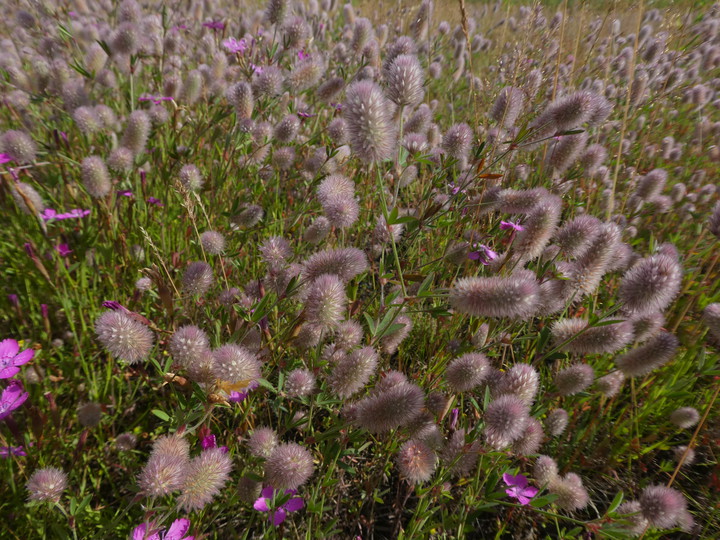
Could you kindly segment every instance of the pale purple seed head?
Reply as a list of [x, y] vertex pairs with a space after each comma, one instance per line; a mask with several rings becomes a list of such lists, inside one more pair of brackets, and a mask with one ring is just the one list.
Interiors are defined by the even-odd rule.
[[29, 493], [28, 499], [32, 500], [52, 502], [58, 502], [67, 487], [68, 478], [66, 473], [59, 468], [51, 467], [37, 470], [31, 475], [27, 483], [26, 487]]
[[645, 487], [639, 499], [642, 516], [649, 522], [651, 526], [661, 529], [671, 528], [677, 524], [681, 516], [686, 510], [687, 504], [684, 497], [679, 491], [665, 486], [657, 485]]
[[278, 445], [267, 459], [265, 463], [265, 482], [277, 489], [296, 489], [305, 483], [312, 476], [314, 469], [312, 455], [308, 450], [296, 443], [287, 443]]
[[220, 447], [205, 449], [189, 462], [181, 489], [181, 495], [177, 498], [178, 505], [187, 511], [200, 510], [209, 503], [220, 491], [227, 481], [233, 466], [230, 454]]
[[96, 335], [107, 351], [116, 358], [124, 360], [131, 364], [144, 360], [149, 354], [154, 344], [154, 335], [148, 327], [121, 311], [107, 311], [96, 320], [95, 327]]
[[347, 123], [350, 146], [354, 152], [363, 162], [367, 163], [386, 160], [393, 156], [397, 143], [397, 136], [395, 124], [392, 119], [392, 107], [380, 88], [376, 83], [368, 80], [354, 82], [346, 91], [346, 99], [343, 109], [343, 116]]
[[437, 456], [431, 447], [426, 443], [421, 440], [413, 439], [404, 443], [401, 447], [398, 453], [397, 460], [400, 475], [409, 482], [415, 484], [426, 482], [431, 478], [435, 470], [437, 463]]
[[195, 325], [186, 325], [179, 328], [173, 334], [168, 343], [168, 350], [175, 361], [186, 367], [197, 358], [206, 353], [210, 347], [208, 336], [205, 332]]
[[270, 456], [272, 452], [278, 444], [279, 440], [277, 434], [272, 428], [266, 427], [259, 427], [254, 429], [247, 441], [248, 447], [251, 454], [256, 457], [262, 458], [266, 458]]
[[590, 365], [577, 363], [570, 366], [560, 371], [555, 377], [554, 382], [560, 395], [567, 396], [576, 394], [586, 389], [593, 383], [594, 377], [594, 371]]

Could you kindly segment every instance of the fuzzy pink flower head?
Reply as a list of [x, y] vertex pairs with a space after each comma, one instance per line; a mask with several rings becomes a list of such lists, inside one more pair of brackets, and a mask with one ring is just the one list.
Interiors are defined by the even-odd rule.
[[[34, 350], [29, 349], [19, 352], [19, 345], [17, 341], [13, 339], [5, 339], [0, 344], [0, 379], [6, 379], [12, 377], [17, 374], [20, 370], [18, 366], [24, 365], [32, 359], [34, 355]], [[4, 391], [3, 393], [3, 403], [4, 401]]]
[[190, 527], [191, 522], [187, 518], [182, 518], [174, 521], [168, 530], [164, 532], [160, 529], [155, 529], [153, 524], [144, 523], [138, 526], [133, 530], [131, 540], [194, 540], [194, 536], [185, 536]]
[[521, 505], [527, 505], [533, 497], [540, 491], [536, 488], [528, 485], [528, 481], [526, 477], [522, 475], [518, 475], [514, 476], [506, 473], [503, 476], [503, 480], [510, 488], [505, 490], [507, 495], [518, 500]]
[[275, 507], [271, 506], [279, 491], [274, 489], [272, 486], [267, 486], [262, 491], [260, 496], [255, 502], [253, 507], [256, 510], [269, 513], [268, 518], [273, 526], [277, 526], [284, 522], [288, 513], [300, 510], [304, 507], [304, 500], [300, 497], [295, 497], [297, 491], [293, 489], [288, 489], [284, 491], [284, 496], [289, 496], [290, 498], [280, 505]]
[[66, 473], [60, 469], [53, 467], [36, 470], [29, 479], [26, 486], [29, 495], [28, 499], [32, 501], [45, 501], [55, 503], [59, 501], [63, 493], [67, 487], [68, 478]]
[[238, 40], [232, 37], [230, 37], [222, 42], [223, 46], [231, 53], [235, 54], [240, 53], [240, 54], [244, 53], [247, 48], [246, 40], [242, 39]]

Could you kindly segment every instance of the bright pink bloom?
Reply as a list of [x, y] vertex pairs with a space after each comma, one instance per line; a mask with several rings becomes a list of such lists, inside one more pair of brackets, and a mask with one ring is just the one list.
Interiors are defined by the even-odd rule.
[[229, 396], [228, 401], [235, 403], [239, 403], [245, 400], [248, 396], [250, 392], [259, 386], [259, 385], [256, 381], [252, 381], [242, 392], [235, 391], [231, 391]]
[[309, 57], [310, 55], [303, 50], [299, 50], [297, 55], [300, 60], [304, 60], [304, 59]]
[[164, 205], [160, 200], [154, 197], [148, 197], [147, 202], [148, 204], [155, 205], [161, 207], [165, 206]]
[[263, 512], [269, 512], [268, 518], [274, 527], [280, 525], [287, 518], [287, 513], [299, 510], [304, 507], [304, 500], [300, 497], [293, 497], [298, 492], [293, 489], [285, 490], [284, 495], [290, 495], [291, 498], [277, 508], [272, 508], [270, 505], [277, 494], [280, 490], [274, 490], [273, 486], [267, 486], [262, 490], [261, 495], [254, 503], [254, 509]]
[[507, 495], [517, 499], [521, 505], [527, 505], [533, 497], [540, 491], [536, 488], [528, 485], [528, 481], [526, 477], [522, 475], [515, 476], [505, 473], [503, 476], [503, 481], [511, 488], [506, 490]]
[[0, 153], [0, 164], [2, 164], [7, 163], [12, 161], [12, 159], [9, 155], [4, 153]]
[[11, 456], [22, 457], [28, 456], [26, 455], [28, 454], [24, 451], [22, 446], [15, 446], [17, 447], [10, 446], [5, 447], [0, 447], [0, 458], [7, 459]]
[[215, 434], [211, 434], [209, 435], [201, 438], [200, 442], [203, 450], [208, 450], [206, 449], [214, 448], [217, 446]]
[[213, 30], [219, 30], [221, 31], [225, 29], [225, 25], [223, 22], [219, 21], [209, 21], [211, 22], [206, 22], [201, 25], [205, 27], [209, 28]]
[[472, 260], [478, 260], [484, 265], [489, 265], [491, 261], [498, 257], [497, 253], [492, 250], [488, 247], [482, 244], [474, 244], [473, 247], [476, 251], [473, 251], [468, 254], [468, 258]]
[[[200, 443], [203, 450], [208, 450], [217, 447], [216, 436], [212, 433], [206, 436], [200, 438]], [[228, 449], [227, 446], [221, 446], [220, 449], [223, 453], [228, 453]]]
[[509, 221], [501, 221], [500, 225], [500, 229], [503, 230], [524, 231], [524, 227], [518, 223], [516, 223]]
[[65, 257], [74, 251], [69, 248], [69, 246], [67, 243], [63, 243], [56, 246], [55, 247], [56, 251], [58, 252], [61, 257]]
[[46, 208], [40, 215], [44, 221], [55, 220], [63, 220], [68, 219], [81, 218], [85, 217], [91, 213], [91, 210], [74, 209], [70, 211], [65, 213], [59, 214], [54, 209], [50, 208]]
[[223, 46], [231, 53], [240, 53], [240, 54], [244, 53], [247, 48], [247, 45], [244, 39], [238, 40], [232, 37], [230, 37], [222, 42]]
[[263, 68], [262, 66], [258, 66], [254, 64], [250, 63], [250, 67], [252, 68], [254, 73], [259, 75], [263, 73]]
[[0, 397], [0, 420], [4, 419], [23, 404], [27, 399], [29, 395], [24, 389], [21, 382], [13, 380], [3, 391]]
[[103, 307], [110, 309], [114, 311], [121, 311], [127, 314], [131, 312], [129, 310], [117, 301], [103, 301], [102, 304]]
[[153, 528], [154, 524], [143, 523], [135, 528], [132, 533], [132, 540], [194, 540], [194, 536], [185, 536], [190, 527], [191, 522], [187, 518], [183, 518], [174, 521], [168, 530], [163, 533], [160, 529], [148, 530], [148, 527]]
[[0, 344], [0, 379], [4, 379], [12, 377], [17, 374], [20, 370], [18, 366], [24, 365], [32, 359], [34, 355], [34, 350], [29, 349], [19, 352], [19, 345], [17, 341], [13, 339], [5, 339]]
[[458, 193], [465, 193], [466, 190], [460, 188], [462, 187], [454, 185], [454, 182], [450, 182], [447, 186], [451, 188], [451, 193], [452, 195], [456, 195]]

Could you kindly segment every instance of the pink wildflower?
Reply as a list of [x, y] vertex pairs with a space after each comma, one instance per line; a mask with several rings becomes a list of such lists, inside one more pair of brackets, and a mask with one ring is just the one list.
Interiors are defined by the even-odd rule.
[[21, 406], [27, 399], [29, 395], [24, 389], [22, 383], [14, 379], [3, 391], [0, 397], [0, 420], [1, 420], [7, 417], [15, 410]]
[[517, 499], [521, 505], [527, 505], [533, 497], [540, 491], [536, 488], [528, 485], [528, 481], [526, 477], [522, 475], [515, 476], [505, 473], [503, 476], [503, 481], [510, 487], [506, 491], [507, 495]]
[[[0, 379], [4, 379], [12, 377], [17, 374], [20, 370], [18, 366], [24, 365], [32, 359], [34, 355], [34, 350], [29, 349], [19, 352], [19, 345], [17, 341], [13, 339], [5, 339], [0, 344]], [[4, 400], [4, 393], [3, 391], [3, 402]]]
[[298, 492], [293, 489], [289, 489], [285, 490], [284, 495], [290, 497], [286, 502], [277, 507], [270, 506], [279, 491], [274, 489], [272, 486], [267, 486], [262, 490], [261, 495], [254, 503], [254, 509], [263, 512], [269, 512], [268, 518], [275, 527], [284, 522], [289, 512], [293, 512], [304, 508], [304, 500], [300, 497], [294, 497]]
[[238, 40], [232, 37], [230, 37], [222, 42], [223, 46], [231, 53], [237, 54], [238, 53], [243, 54], [247, 48], [246, 40], [242, 39]]

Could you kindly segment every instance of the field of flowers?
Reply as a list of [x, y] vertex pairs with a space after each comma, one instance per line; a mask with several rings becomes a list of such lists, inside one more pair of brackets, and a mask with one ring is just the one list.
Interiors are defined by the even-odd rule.
[[233, 0], [8, 1], [1, 26], [0, 204], [0, 538], [171, 540], [253, 538], [386, 539], [521, 538], [720, 538], [720, 365], [720, 6], [587, 5], [423, 0], [355, 5], [333, 0], [264, 0], [262, 5]]

